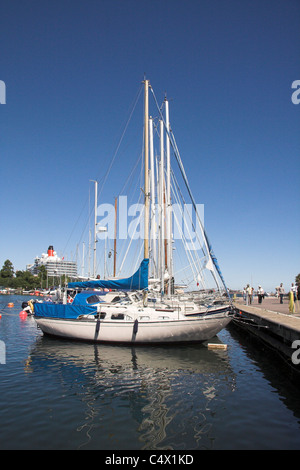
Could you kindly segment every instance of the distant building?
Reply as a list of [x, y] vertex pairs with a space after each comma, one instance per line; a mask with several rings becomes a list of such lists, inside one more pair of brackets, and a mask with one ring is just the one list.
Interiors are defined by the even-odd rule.
[[36, 257], [33, 264], [27, 265], [27, 271], [29, 271], [35, 275], [39, 273], [39, 268], [43, 265], [46, 269], [49, 276], [59, 276], [66, 275], [73, 278], [77, 276], [77, 266], [76, 262], [71, 261], [67, 261], [58, 257], [56, 252], [54, 251], [53, 246], [49, 246], [47, 254], [43, 252], [41, 257]]

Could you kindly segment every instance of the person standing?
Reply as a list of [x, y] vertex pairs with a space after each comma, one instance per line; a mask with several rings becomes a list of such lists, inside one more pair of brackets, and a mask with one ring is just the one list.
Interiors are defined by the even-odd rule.
[[297, 291], [298, 289], [296, 284], [295, 286], [293, 282], [291, 285], [291, 291], [293, 292], [294, 302], [297, 300]]
[[294, 297], [293, 284], [293, 282], [289, 292], [289, 312], [291, 313], [295, 313]]
[[249, 284], [247, 284], [246, 292], [247, 294], [247, 305], [251, 305], [252, 301], [252, 286], [251, 288]]
[[280, 303], [281, 305], [283, 302], [283, 296], [285, 292], [283, 285], [283, 283], [281, 283], [279, 288], [278, 291], [279, 291]]
[[258, 303], [261, 304], [262, 302], [263, 297], [264, 299], [264, 290], [259, 284], [257, 292], [258, 298]]
[[247, 296], [246, 287], [244, 287], [243, 290], [243, 299], [245, 304], [246, 304], [246, 300]]

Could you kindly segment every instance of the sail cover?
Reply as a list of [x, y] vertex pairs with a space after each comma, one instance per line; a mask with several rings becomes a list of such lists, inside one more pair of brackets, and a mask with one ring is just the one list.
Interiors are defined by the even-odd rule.
[[78, 282], [72, 282], [68, 283], [68, 288], [103, 288], [114, 289], [121, 290], [119, 289], [128, 290], [142, 290], [148, 288], [148, 271], [149, 259], [144, 258], [141, 263], [139, 268], [131, 277], [123, 279], [109, 280], [94, 280]]

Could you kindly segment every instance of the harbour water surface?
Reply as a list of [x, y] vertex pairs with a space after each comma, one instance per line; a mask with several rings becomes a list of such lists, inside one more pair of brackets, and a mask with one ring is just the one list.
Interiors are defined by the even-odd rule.
[[[300, 449], [300, 409], [299, 390], [279, 365], [277, 357], [266, 352], [231, 328], [222, 331], [215, 340], [228, 344], [227, 350], [209, 350], [203, 345], [156, 347], [129, 347], [87, 344], [47, 338], [37, 328], [33, 317], [21, 320], [19, 316], [23, 296], [0, 296], [0, 336], [2, 354], [0, 358], [0, 449], [50, 449], [151, 450], [252, 449]], [[15, 303], [13, 308], [6, 307], [9, 302]]]

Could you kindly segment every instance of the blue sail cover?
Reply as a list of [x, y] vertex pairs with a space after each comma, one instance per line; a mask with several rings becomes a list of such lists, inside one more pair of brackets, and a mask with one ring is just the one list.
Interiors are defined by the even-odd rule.
[[49, 302], [44, 302], [42, 303], [36, 303], [34, 306], [34, 313], [35, 317], [44, 317], [66, 319], [76, 319], [80, 315], [85, 315], [89, 314], [94, 315], [97, 313], [97, 306], [82, 305], [62, 304], [57, 304]]
[[77, 282], [72, 282], [68, 283], [68, 288], [104, 288], [121, 290], [142, 290], [148, 288], [148, 271], [149, 259], [143, 259], [139, 268], [131, 277], [123, 279], [113, 280], [96, 280]]

